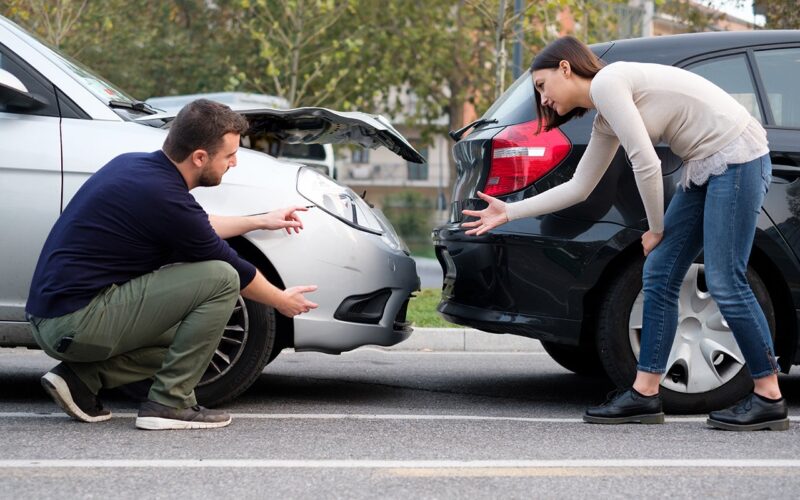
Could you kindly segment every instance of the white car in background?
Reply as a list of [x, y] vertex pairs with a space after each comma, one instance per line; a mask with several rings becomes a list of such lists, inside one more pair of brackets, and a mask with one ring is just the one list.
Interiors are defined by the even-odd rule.
[[[353, 191], [312, 169], [243, 147], [239, 152], [237, 168], [230, 170], [219, 187], [193, 189], [193, 195], [209, 213], [224, 215], [250, 215], [289, 205], [310, 205], [314, 207], [302, 215], [306, 230], [291, 236], [279, 231], [257, 231], [229, 240], [231, 245], [279, 287], [316, 283], [320, 288], [309, 297], [321, 306], [307, 314], [289, 320], [269, 307], [240, 298], [219, 346], [197, 390], [198, 399], [208, 406], [235, 398], [256, 380], [266, 364], [284, 348], [337, 354], [364, 345], [391, 345], [406, 339], [412, 330], [405, 319], [408, 300], [419, 285], [415, 264], [390, 224]], [[124, 152], [157, 150], [161, 147], [171, 115], [156, 113], [149, 105], [134, 100], [78, 64], [62, 56], [7, 19], [0, 18], [0, 242], [0, 347], [36, 346], [23, 313], [35, 264], [50, 228], [81, 184], [107, 161]], [[368, 147], [386, 146], [410, 162], [424, 160], [386, 120], [361, 113], [339, 113], [319, 108], [250, 110], [247, 115], [252, 127], [242, 145], [258, 147], [273, 140], [287, 143], [356, 143]]]
[[[183, 106], [197, 99], [203, 98], [224, 104], [236, 111], [241, 111], [266, 108], [288, 110], [291, 104], [284, 98], [271, 95], [240, 92], [213, 92], [172, 96], [154, 97], [148, 98], [145, 102], [157, 109], [175, 115]], [[331, 144], [308, 143], [288, 143], [277, 141], [263, 143], [264, 148], [259, 150], [272, 156], [309, 166], [334, 179], [337, 179], [334, 150]]]

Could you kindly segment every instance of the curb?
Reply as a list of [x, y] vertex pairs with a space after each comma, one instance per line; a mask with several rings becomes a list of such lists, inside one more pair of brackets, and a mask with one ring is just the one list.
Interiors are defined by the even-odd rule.
[[413, 332], [407, 340], [384, 349], [395, 351], [426, 351], [463, 352], [544, 352], [542, 345], [538, 340], [511, 334], [498, 334], [485, 332], [469, 328], [421, 328], [415, 327]]

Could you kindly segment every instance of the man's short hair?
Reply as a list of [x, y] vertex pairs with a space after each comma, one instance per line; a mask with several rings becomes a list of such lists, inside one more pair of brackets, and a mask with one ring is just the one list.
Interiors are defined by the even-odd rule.
[[193, 152], [199, 149], [205, 150], [209, 155], [213, 156], [221, 146], [225, 135], [229, 133], [244, 134], [249, 128], [248, 121], [242, 115], [231, 110], [228, 106], [205, 99], [198, 99], [183, 107], [171, 124], [168, 135], [163, 146], [163, 150], [170, 159], [178, 163], [183, 161]]

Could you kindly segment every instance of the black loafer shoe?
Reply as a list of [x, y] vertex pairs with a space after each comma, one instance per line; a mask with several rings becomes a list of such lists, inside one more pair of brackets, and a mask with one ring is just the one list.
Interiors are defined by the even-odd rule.
[[708, 425], [719, 429], [735, 431], [776, 430], [788, 430], [790, 425], [788, 417], [788, 410], [784, 398], [777, 401], [769, 401], [755, 394], [751, 393], [736, 404], [728, 408], [711, 412], [707, 421]]
[[664, 414], [662, 408], [662, 402], [660, 394], [652, 396], [644, 396], [632, 389], [612, 393], [604, 405], [588, 408], [582, 420], [589, 423], [610, 424], [636, 423], [649, 424], [664, 424]]

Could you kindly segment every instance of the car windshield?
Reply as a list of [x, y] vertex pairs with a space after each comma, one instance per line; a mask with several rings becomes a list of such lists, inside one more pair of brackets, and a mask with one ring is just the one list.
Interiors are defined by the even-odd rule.
[[85, 87], [91, 91], [96, 96], [106, 103], [110, 101], [118, 101], [127, 102], [132, 104], [137, 101], [115, 86], [97, 76], [84, 66], [53, 49], [51, 49], [63, 65], [75, 78], [83, 83]]
[[[34, 41], [40, 45], [39, 50], [49, 52], [48, 57], [59, 65], [76, 80], [81, 83], [97, 97], [102, 101], [107, 104], [113, 101], [133, 106], [137, 101], [117, 87], [96, 75], [88, 68], [64, 54], [58, 49], [54, 47], [34, 34], [17, 25], [13, 25]], [[126, 117], [126, 113], [119, 113], [124, 117]], [[140, 116], [140, 113], [135, 116]]]

